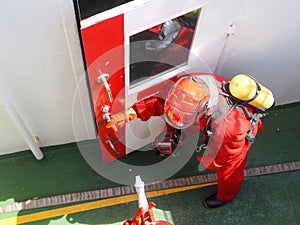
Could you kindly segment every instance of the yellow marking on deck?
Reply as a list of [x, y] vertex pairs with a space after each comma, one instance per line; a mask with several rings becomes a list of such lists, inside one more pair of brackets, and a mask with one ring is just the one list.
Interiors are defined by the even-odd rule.
[[[35, 221], [47, 219], [55, 217], [87, 211], [89, 210], [102, 208], [130, 202], [137, 201], [138, 197], [137, 194], [131, 194], [129, 195], [121, 196], [105, 199], [103, 199], [91, 202], [78, 204], [76, 205], [59, 208], [31, 214], [2, 219], [0, 219], [0, 225], [13, 225], [22, 224]], [[155, 191], [151, 191], [146, 193], [147, 198], [157, 197], [169, 194], [186, 191], [213, 185], [217, 184], [217, 182], [210, 183], [202, 184], [180, 187], [167, 189]]]

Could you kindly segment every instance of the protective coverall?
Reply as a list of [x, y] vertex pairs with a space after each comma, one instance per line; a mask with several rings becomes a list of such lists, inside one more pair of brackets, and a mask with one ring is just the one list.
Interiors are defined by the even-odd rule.
[[[225, 123], [225, 130], [223, 140], [219, 147], [218, 152], [212, 163], [207, 167], [210, 169], [214, 169], [217, 171], [218, 181], [218, 197], [221, 201], [226, 202], [233, 200], [240, 191], [240, 190], [244, 176], [244, 170], [246, 163], [249, 148], [251, 146], [246, 139], [248, 132], [251, 128], [250, 120], [240, 108], [236, 107], [234, 108], [223, 118], [224, 114], [230, 110], [230, 105], [229, 108], [219, 115], [217, 121], [213, 122], [210, 126], [216, 126], [214, 132], [218, 132], [218, 122]], [[210, 116], [204, 115], [199, 120], [200, 128], [204, 135], [205, 140], [207, 137], [205, 133], [207, 122], [211, 115]], [[219, 101], [216, 111], [220, 108], [222, 104], [226, 104], [226, 97], [222, 95], [219, 95]], [[258, 124], [252, 132], [255, 137], [257, 132], [262, 130], [262, 123], [260, 119]], [[227, 81], [226, 79], [215, 75], [214, 76], [218, 82]], [[246, 107], [249, 113], [253, 113], [250, 107]]]
[[[240, 191], [240, 190], [244, 176], [244, 170], [249, 149], [251, 145], [246, 138], [251, 126], [250, 120], [245, 114], [245, 112], [238, 107], [231, 108], [230, 104], [225, 107], [223, 106], [227, 104], [227, 100], [224, 95], [219, 94], [218, 102], [217, 105], [209, 115], [204, 114], [199, 120], [200, 129], [202, 132], [206, 141], [209, 138], [206, 133], [209, 126], [213, 131], [215, 133], [221, 132], [224, 136], [221, 143], [217, 144], [219, 150], [212, 160], [205, 160], [212, 163], [205, 165], [208, 169], [214, 169], [217, 171], [218, 181], [218, 191], [217, 196], [221, 201], [226, 202], [233, 200]], [[151, 97], [151, 98], [141, 101], [134, 105], [133, 107], [137, 114], [138, 118], [144, 121], [149, 119], [152, 116], [158, 116], [163, 114], [163, 102], [161, 98]], [[260, 119], [259, 122], [251, 133], [256, 137], [257, 132], [262, 130], [262, 123]], [[225, 78], [216, 75], [212, 75], [219, 84], [223, 81], [228, 82]], [[247, 106], [245, 107], [250, 114], [252, 114], [253, 109]], [[214, 115], [215, 121], [209, 122], [209, 120], [214, 114], [214, 113], [219, 115], [215, 116]], [[220, 93], [224, 91], [218, 87]], [[221, 122], [225, 126], [220, 126]], [[221, 129], [225, 127], [225, 131]], [[214, 145], [213, 140], [211, 145]]]

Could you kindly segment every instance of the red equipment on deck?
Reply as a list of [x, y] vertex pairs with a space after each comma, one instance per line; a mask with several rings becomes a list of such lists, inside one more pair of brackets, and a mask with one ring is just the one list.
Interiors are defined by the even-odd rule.
[[140, 176], [136, 176], [135, 188], [138, 195], [138, 199], [139, 209], [138, 209], [134, 218], [130, 220], [126, 220], [123, 224], [124, 225], [171, 225], [171, 224], [165, 221], [155, 221], [155, 220], [152, 208], [156, 207], [155, 203], [151, 202], [148, 203], [145, 193], [144, 187], [144, 183], [141, 179]]

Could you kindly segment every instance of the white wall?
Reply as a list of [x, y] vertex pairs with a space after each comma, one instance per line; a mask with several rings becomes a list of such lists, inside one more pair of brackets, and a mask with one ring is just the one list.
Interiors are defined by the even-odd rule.
[[[0, 25], [1, 34], [0, 49], [0, 88], [11, 100], [33, 135], [39, 136], [43, 146], [67, 143], [75, 140], [72, 117], [73, 113], [73, 104], [76, 88], [84, 72], [81, 52], [72, 0], [43, 1], [35, 0], [22, 1], [12, 0], [3, 2]], [[10, 153], [28, 148], [19, 131], [7, 113], [4, 106], [0, 104], [0, 154]], [[79, 139], [86, 139], [92, 137], [91, 129], [85, 129], [86, 125], [90, 128], [93, 124], [88, 101], [85, 101], [85, 114], [88, 119], [87, 124], [82, 123], [82, 130], [77, 135]], [[82, 115], [80, 107], [76, 106], [77, 110], [76, 117]], [[87, 91], [81, 98], [88, 98]]]
[[294, 102], [298, 102], [300, 98], [300, 38], [300, 13], [299, 15], [300, 3], [298, 0], [262, 0], [264, 1], [254, 0], [250, 1], [244, 0], [239, 2], [241, 3], [241, 9], [235, 21], [236, 27], [236, 33], [228, 40], [226, 48], [219, 65], [217, 72], [231, 78], [234, 74], [241, 73], [246, 73], [253, 74], [261, 83], [270, 88], [275, 96], [277, 105]]

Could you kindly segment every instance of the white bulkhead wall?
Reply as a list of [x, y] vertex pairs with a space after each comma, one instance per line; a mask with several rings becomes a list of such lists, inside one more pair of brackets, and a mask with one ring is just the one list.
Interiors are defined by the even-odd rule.
[[[84, 70], [76, 22], [72, 0], [50, 0], [42, 1], [34, 0], [20, 1], [12, 0], [5, 3], [1, 14], [4, 19], [0, 21], [1, 35], [0, 50], [0, 87], [12, 101], [33, 136], [39, 136], [42, 146], [48, 146], [95, 138], [95, 127], [84, 76]], [[228, 1], [218, 0], [211, 0], [201, 22], [201, 32], [196, 40], [199, 44], [196, 52], [213, 70], [229, 78], [238, 73], [247, 73], [252, 74], [262, 83], [273, 91], [278, 105], [299, 101], [300, 97], [298, 71], [300, 71], [298, 60], [300, 52], [299, 37], [299, 17], [297, 13], [300, 3], [296, 0], [272, 0], [260, 1], [232, 0]], [[0, 104], [0, 155], [29, 149], [27, 145], [1, 103]], [[227, 29], [233, 22], [236, 26], [233, 35], [227, 38]], [[76, 95], [78, 85], [80, 89], [80, 95]], [[224, 51], [221, 55], [215, 53]], [[197, 71], [196, 63], [194, 70]]]
[[262, 1], [256, 0], [249, 1], [245, 0], [236, 2], [240, 5], [240, 11], [235, 21], [236, 28], [233, 35], [227, 39], [229, 39], [219, 62], [217, 72], [229, 78], [238, 73], [246, 73], [251, 74], [272, 91], [275, 97], [276, 104], [279, 105], [300, 101], [300, 78], [299, 74], [300, 68], [300, 14], [299, 16], [300, 1], [296, 0], [266, 0]]
[[[73, 4], [72, 0], [51, 0], [43, 1], [35, 0], [21, 1], [14, 0], [6, 1], [3, 6], [2, 19], [0, 23], [1, 33], [0, 52], [0, 88], [12, 102], [33, 136], [38, 136], [42, 146], [48, 146], [68, 143], [77, 140], [84, 140], [95, 137], [95, 133], [88, 92], [82, 89], [85, 85], [81, 85], [85, 82], [84, 75], [84, 69]], [[0, 103], [0, 154], [4, 154], [29, 149], [17, 127], [8, 114], [4, 105]], [[79, 101], [75, 94], [78, 86], [81, 90], [82, 107], [78, 105]], [[73, 126], [74, 116], [77, 123], [76, 127], [83, 127], [74, 134]]]

